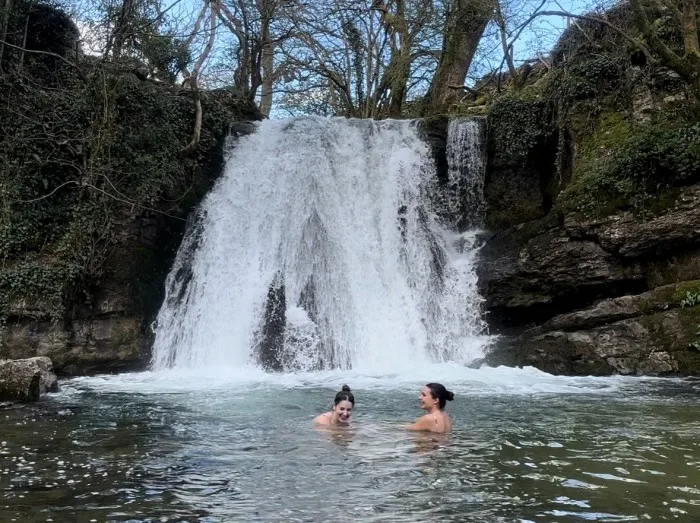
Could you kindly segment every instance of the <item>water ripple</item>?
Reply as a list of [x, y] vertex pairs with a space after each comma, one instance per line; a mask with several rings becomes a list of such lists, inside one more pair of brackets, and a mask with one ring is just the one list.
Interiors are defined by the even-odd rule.
[[468, 393], [469, 388], [449, 406], [456, 430], [447, 436], [409, 434], [400, 427], [416, 415], [414, 391], [355, 388], [357, 399], [355, 429], [341, 432], [312, 430], [309, 421], [327, 406], [330, 389], [269, 384], [253, 391], [210, 389], [196, 392], [104, 393], [104, 385], [93, 387], [95, 380], [77, 380], [37, 408], [1, 412], [5, 416], [0, 443], [0, 521], [195, 521], [208, 523], [230, 521], [463, 521], [484, 522], [593, 520], [597, 521], [688, 520], [700, 512], [700, 442], [696, 441], [699, 415], [697, 396], [669, 382], [677, 401], [668, 402], [669, 391], [657, 384], [648, 392], [638, 386], [636, 402], [629, 395], [560, 394], [539, 396]]

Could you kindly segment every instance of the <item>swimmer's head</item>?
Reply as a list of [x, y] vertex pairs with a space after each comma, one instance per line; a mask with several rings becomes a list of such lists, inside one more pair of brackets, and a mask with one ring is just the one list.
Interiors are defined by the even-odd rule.
[[341, 390], [336, 394], [332, 408], [334, 418], [336, 422], [343, 423], [347, 423], [350, 419], [355, 402], [354, 397], [350, 390], [350, 386], [343, 385]]
[[436, 383], [428, 383], [422, 390], [419, 398], [421, 403], [421, 408], [426, 409], [430, 409], [433, 405], [437, 405], [442, 410], [445, 406], [447, 401], [452, 401], [454, 398], [454, 394], [445, 388], [442, 384]]
[[355, 400], [350, 388], [348, 385], [343, 385], [340, 391], [336, 395], [334, 401], [334, 405], [338, 405], [342, 401], [349, 401], [354, 407]]

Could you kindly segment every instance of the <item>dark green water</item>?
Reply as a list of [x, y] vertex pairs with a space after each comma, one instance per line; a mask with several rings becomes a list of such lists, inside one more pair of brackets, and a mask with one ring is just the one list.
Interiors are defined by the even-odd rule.
[[572, 380], [510, 374], [482, 379], [477, 370], [452, 386], [458, 397], [448, 408], [454, 420], [455, 432], [445, 437], [410, 434], [400, 427], [418, 415], [416, 397], [420, 383], [392, 378], [354, 379], [357, 402], [353, 430], [332, 433], [313, 429], [310, 420], [328, 406], [340, 376], [235, 384], [213, 383], [192, 387], [174, 377], [158, 380], [150, 375], [67, 381], [61, 393], [43, 400], [39, 406], [0, 411], [0, 521], [104, 522], [109, 521], [393, 521], [700, 521], [700, 384], [690, 381], [632, 380]]

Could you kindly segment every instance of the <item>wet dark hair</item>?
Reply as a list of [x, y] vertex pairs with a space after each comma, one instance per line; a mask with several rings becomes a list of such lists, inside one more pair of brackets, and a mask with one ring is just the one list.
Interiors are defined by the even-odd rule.
[[439, 408], [444, 409], [447, 401], [452, 401], [454, 398], [454, 393], [446, 389], [442, 384], [438, 383], [429, 383], [425, 385], [430, 389], [432, 398], [439, 400]]
[[336, 395], [334, 399], [334, 405], [338, 405], [342, 401], [349, 401], [354, 407], [355, 400], [350, 388], [348, 385], [343, 385], [340, 391]]

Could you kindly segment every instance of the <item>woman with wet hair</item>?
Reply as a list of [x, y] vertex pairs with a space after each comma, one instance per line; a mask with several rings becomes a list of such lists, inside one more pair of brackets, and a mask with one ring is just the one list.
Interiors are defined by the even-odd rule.
[[452, 424], [450, 418], [444, 410], [447, 401], [452, 401], [454, 398], [454, 394], [439, 383], [429, 383], [419, 392], [419, 398], [420, 408], [427, 412], [408, 427], [409, 430], [418, 431], [424, 431], [436, 433], [445, 433], [450, 431]]
[[348, 385], [343, 385], [341, 390], [336, 394], [330, 411], [320, 415], [314, 419], [314, 424], [325, 426], [348, 426], [355, 401], [354, 397]]

